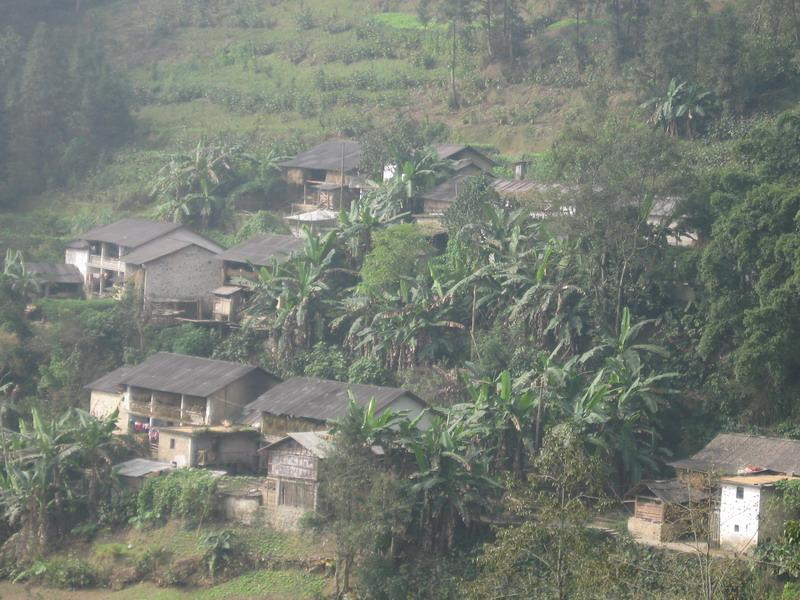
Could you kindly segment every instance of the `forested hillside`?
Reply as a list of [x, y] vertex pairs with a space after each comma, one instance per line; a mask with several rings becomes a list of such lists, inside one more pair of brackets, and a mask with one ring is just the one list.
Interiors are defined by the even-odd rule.
[[[800, 439], [800, 2], [796, 0], [173, 0], [0, 0], [0, 250], [9, 251], [0, 280], [0, 393], [4, 429], [19, 434], [18, 423], [87, 406], [84, 384], [116, 368], [163, 350], [260, 365], [283, 378], [300, 375], [404, 388], [431, 404], [432, 425], [422, 432], [399, 415], [357, 406], [338, 424], [327, 470], [329, 515], [308, 515], [306, 527], [336, 537], [336, 592], [354, 588], [363, 598], [800, 598], [799, 488], [787, 485], [780, 530], [750, 563], [699, 553], [683, 556], [656, 552], [587, 528], [599, 513], [620, 509], [641, 480], [668, 478], [671, 460], [691, 455], [722, 430]], [[243, 326], [163, 325], [129, 292], [117, 300], [36, 300], [37, 284], [25, 261], [63, 261], [65, 244], [86, 230], [131, 215], [184, 223], [227, 247], [263, 232], [288, 233], [283, 217], [291, 210], [278, 163], [331, 136], [358, 140], [364, 149], [363, 178], [375, 183], [324, 235], [302, 232], [303, 249], [284, 262], [260, 269]], [[443, 141], [470, 144], [493, 158], [495, 175], [512, 179], [514, 164], [528, 164], [526, 178], [541, 184], [535, 198], [500, 197], [487, 176], [469, 178], [433, 233], [410, 217], [424, 194], [453, 172], [430, 148]], [[52, 488], [24, 488], [26, 479], [8, 469], [0, 480], [8, 533], [39, 530], [66, 535], [81, 519]], [[24, 518], [26, 501], [49, 507]], [[391, 163], [400, 175], [382, 182], [383, 167]], [[101, 501], [75, 492], [84, 507]], [[3, 562], [4, 576], [20, 574]]]

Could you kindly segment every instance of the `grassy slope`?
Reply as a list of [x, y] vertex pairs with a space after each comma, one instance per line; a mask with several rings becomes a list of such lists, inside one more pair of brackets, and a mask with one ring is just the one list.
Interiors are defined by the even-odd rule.
[[[84, 558], [102, 570], [116, 570], [128, 568], [144, 553], [160, 550], [174, 559], [203, 555], [200, 540], [210, 532], [226, 529], [234, 532], [237, 542], [247, 553], [258, 557], [267, 565], [276, 560], [287, 566], [294, 561], [321, 560], [334, 555], [330, 540], [303, 534], [280, 533], [265, 527], [251, 527], [224, 525], [212, 525], [197, 529], [185, 529], [175, 522], [161, 528], [140, 530], [131, 529], [109, 535], [101, 536], [90, 544], [71, 546], [70, 553]], [[90, 599], [131, 600], [141, 598], [151, 598], [157, 600], [245, 600], [254, 599], [275, 600], [312, 598], [329, 584], [326, 577], [287, 567], [252, 571], [211, 587], [186, 590], [159, 588], [151, 583], [141, 583], [116, 592], [97, 590], [67, 591], [10, 584], [6, 582], [0, 583], [0, 598], [6, 599], [39, 597], [57, 600]]]
[[[455, 113], [447, 109], [448, 54], [447, 27], [434, 21], [423, 27], [414, 14], [414, 2], [396, 0], [390, 13], [376, 11], [377, 0], [305, 0], [300, 4], [284, 0], [221, 0], [164, 2], [160, 0], [108, 0], [86, 12], [77, 26], [85, 33], [91, 31], [104, 38], [113, 64], [128, 76], [135, 91], [136, 132], [132, 141], [86, 178], [64, 189], [51, 190], [26, 202], [31, 214], [2, 215], [8, 227], [0, 227], [0, 247], [22, 248], [33, 258], [59, 260], [63, 242], [97, 222], [105, 222], [129, 214], [146, 214], [151, 208], [146, 192], [167, 151], [190, 148], [200, 137], [234, 140], [265, 149], [277, 140], [313, 142], [371, 121], [376, 124], [391, 121], [398, 112], [449, 125], [453, 141], [489, 144], [506, 153], [533, 152], [547, 148], [580, 92], [571, 88], [534, 85], [501, 85], [497, 66], [482, 67], [467, 56], [459, 74], [463, 107]], [[395, 56], [354, 60], [346, 56], [374, 48], [392, 47]], [[321, 92], [318, 83], [320, 70], [338, 89]], [[423, 39], [421, 50], [404, 43], [404, 36]], [[301, 6], [305, 6], [313, 22], [300, 27]], [[288, 98], [293, 105], [287, 110], [273, 105]]]

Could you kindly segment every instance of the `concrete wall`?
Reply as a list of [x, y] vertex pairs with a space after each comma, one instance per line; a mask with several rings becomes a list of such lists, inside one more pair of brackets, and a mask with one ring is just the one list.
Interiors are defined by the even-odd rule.
[[99, 419], [103, 419], [112, 413], [116, 409], [121, 408], [123, 397], [123, 393], [111, 393], [92, 390], [90, 396], [90, 414]]
[[[162, 431], [159, 436], [158, 455], [158, 460], [165, 462], [174, 463], [178, 468], [192, 467], [196, 466], [195, 456], [196, 452], [193, 446], [193, 440], [191, 436], [181, 435], [176, 435], [166, 431]], [[170, 448], [170, 440], [175, 440], [175, 449]]]
[[67, 248], [65, 252], [65, 264], [75, 265], [81, 273], [84, 279], [84, 285], [86, 280], [88, 269], [88, 258], [89, 254], [88, 249], [79, 249]]
[[181, 250], [145, 265], [144, 296], [146, 300], [156, 301], [163, 299], [169, 299], [189, 301], [202, 300], [205, 307], [209, 305], [211, 291], [217, 288], [222, 278], [222, 263], [214, 258], [215, 254], [197, 246], [190, 246]]
[[208, 404], [207, 425], [219, 424], [224, 420], [237, 421], [241, 415], [243, 407], [254, 400], [260, 395], [278, 382], [278, 379], [260, 370], [255, 370], [209, 397]]
[[208, 455], [208, 466], [238, 465], [246, 469], [255, 470], [258, 464], [258, 449], [260, 441], [258, 436], [250, 432], [243, 432], [238, 434], [229, 433], [216, 435], [212, 433], [202, 435], [195, 437], [193, 448], [194, 453], [193, 466], [195, 465], [200, 451], [205, 450]]
[[262, 519], [262, 496], [235, 496], [224, 494], [221, 498], [221, 511], [226, 519], [248, 525], [253, 525], [258, 524]]
[[262, 509], [265, 523], [277, 530], [290, 532], [299, 530], [299, 522], [302, 517], [307, 511], [302, 508], [283, 506], [264, 506]]
[[753, 486], [740, 486], [743, 490], [743, 498], [739, 499], [736, 496], [737, 485], [723, 483], [721, 487], [720, 510], [720, 546], [732, 550], [742, 551], [758, 543], [759, 524], [761, 505], [761, 489]]

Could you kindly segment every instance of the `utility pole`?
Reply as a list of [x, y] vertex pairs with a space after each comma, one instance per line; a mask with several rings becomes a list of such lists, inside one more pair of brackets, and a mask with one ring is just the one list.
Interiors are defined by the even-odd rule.
[[345, 142], [342, 142], [341, 149], [341, 155], [340, 178], [340, 184], [339, 207], [340, 212], [343, 208], [343, 202], [344, 180], [344, 168], [345, 146]]

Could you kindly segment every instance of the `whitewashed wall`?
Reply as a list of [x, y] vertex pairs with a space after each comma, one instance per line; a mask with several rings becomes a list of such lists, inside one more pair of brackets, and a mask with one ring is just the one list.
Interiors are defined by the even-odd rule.
[[761, 488], [750, 486], [743, 486], [743, 498], [737, 499], [736, 494], [737, 486], [732, 484], [722, 484], [721, 489], [720, 512], [720, 545], [729, 549], [741, 551], [757, 544], [761, 501]]

